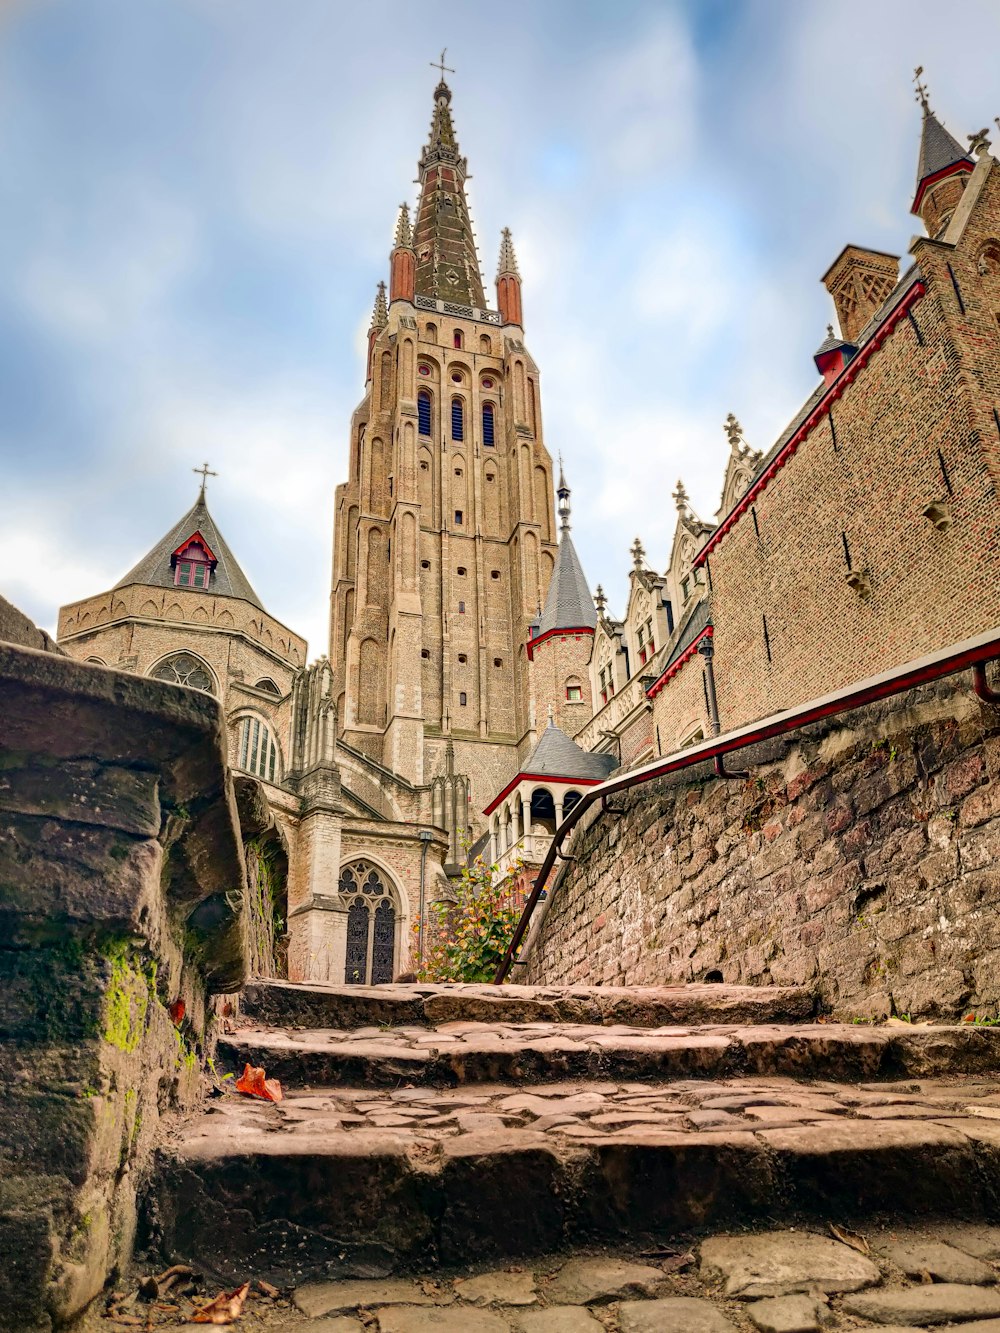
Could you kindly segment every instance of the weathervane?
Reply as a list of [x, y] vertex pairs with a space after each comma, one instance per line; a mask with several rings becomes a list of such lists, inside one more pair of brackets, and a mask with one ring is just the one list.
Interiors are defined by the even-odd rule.
[[445, 65], [446, 47], [441, 52], [440, 62], [429, 62], [432, 67], [439, 69], [441, 76], [441, 81], [444, 82], [444, 72], [450, 72], [454, 74], [455, 70]]
[[202, 477], [199, 499], [203, 500], [205, 495], [205, 490], [208, 476], [217, 476], [218, 474], [210, 469], [206, 461], [201, 468], [197, 468], [191, 470]]
[[920, 103], [925, 113], [930, 113], [929, 98], [929, 91], [926, 85], [920, 82], [921, 76], [924, 72], [923, 66], [917, 66], [914, 72], [915, 94], [916, 100]]

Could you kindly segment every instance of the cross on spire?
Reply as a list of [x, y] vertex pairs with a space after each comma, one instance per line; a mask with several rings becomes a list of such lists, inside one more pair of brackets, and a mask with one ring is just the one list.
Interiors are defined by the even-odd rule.
[[914, 72], [915, 94], [916, 100], [920, 103], [925, 114], [930, 114], [929, 95], [929, 91], [926, 85], [920, 81], [924, 71], [923, 66], [917, 66]]
[[447, 72], [455, 73], [454, 69], [446, 66], [445, 62], [446, 48], [443, 48], [439, 62], [429, 62], [430, 66], [439, 69], [441, 76], [441, 81], [444, 82], [444, 74]]
[[206, 462], [200, 467], [191, 470], [202, 477], [201, 481], [199, 499], [204, 501], [207, 478], [209, 476], [218, 476], [217, 472], [212, 471]]

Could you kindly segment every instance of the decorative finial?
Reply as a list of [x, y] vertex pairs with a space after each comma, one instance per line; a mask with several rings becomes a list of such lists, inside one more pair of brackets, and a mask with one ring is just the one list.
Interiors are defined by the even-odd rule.
[[[733, 450], [738, 450], [742, 440], [743, 432], [741, 424], [731, 411], [727, 416], [724, 427], [730, 445]], [[680, 481], [678, 485], [682, 489]]]
[[404, 202], [400, 205], [394, 237], [394, 248], [400, 248], [412, 246], [412, 231], [408, 205]]
[[606, 609], [607, 603], [606, 595], [601, 584], [598, 584], [595, 591], [594, 599], [596, 608], [600, 617], [603, 617]]
[[559, 457], [560, 469], [559, 483], [557, 489], [557, 509], [560, 521], [560, 527], [563, 532], [568, 532], [570, 527], [570, 499], [571, 491], [567, 484], [563, 472], [561, 453]]
[[442, 49], [439, 62], [429, 62], [430, 66], [438, 69], [441, 75], [441, 82], [444, 83], [444, 74], [447, 72], [456, 72], [453, 68], [447, 67], [445, 63], [446, 48]]
[[927, 115], [931, 113], [929, 102], [929, 91], [926, 85], [920, 82], [921, 76], [924, 72], [923, 66], [917, 66], [914, 72], [915, 97], [922, 107], [924, 114]]
[[635, 570], [642, 570], [644, 567], [646, 555], [644, 548], [638, 535], [630, 548], [632, 556]]
[[828, 323], [827, 328], [827, 338], [834, 338], [834, 329], [832, 323]]
[[497, 278], [505, 274], [511, 274], [520, 277], [510, 229], [506, 227], [502, 229]]
[[970, 154], [978, 157], [982, 155], [989, 149], [991, 141], [988, 136], [988, 127], [985, 127], [979, 131], [969, 135], [968, 139], [970, 147]]
[[672, 497], [674, 499], [678, 512], [682, 514], [686, 513], [688, 506], [688, 497], [683, 482], [679, 479], [675, 490]]
[[377, 331], [385, 327], [388, 321], [388, 313], [386, 301], [386, 285], [383, 281], [379, 281], [372, 316], [371, 330]]
[[201, 475], [201, 481], [199, 497], [200, 502], [204, 500], [207, 480], [207, 476], [217, 476], [218, 474], [210, 469], [206, 461], [201, 468], [191, 469], [197, 474]]

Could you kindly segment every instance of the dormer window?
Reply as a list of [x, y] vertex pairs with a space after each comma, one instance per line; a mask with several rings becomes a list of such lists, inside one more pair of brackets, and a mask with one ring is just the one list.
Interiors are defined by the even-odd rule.
[[180, 547], [171, 554], [171, 564], [174, 570], [174, 580], [175, 586], [203, 589], [210, 587], [212, 572], [217, 562], [213, 553], [199, 532], [195, 533]]

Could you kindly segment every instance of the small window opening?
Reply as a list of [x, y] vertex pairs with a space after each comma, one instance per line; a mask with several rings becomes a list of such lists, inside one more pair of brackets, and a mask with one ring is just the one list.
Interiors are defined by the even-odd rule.
[[456, 349], [463, 349], [463, 333], [459, 330], [455, 330], [453, 334], [453, 347]]
[[466, 567], [457, 567], [456, 572], [458, 576], [466, 576], [467, 572]]
[[421, 570], [430, 570], [430, 562], [427, 560], [421, 560], [420, 564]]
[[503, 659], [498, 657], [493, 659], [493, 664], [495, 668], [501, 668], [503, 664]]
[[582, 687], [579, 685], [567, 685], [566, 690], [566, 697], [567, 701], [574, 702], [582, 701]]
[[487, 447], [493, 447], [495, 442], [494, 431], [494, 409], [492, 403], [484, 403], [482, 410], [482, 426], [483, 444]]
[[421, 658], [424, 660], [429, 660], [430, 656], [430, 652], [426, 649], [421, 649]]
[[467, 663], [467, 654], [458, 654], [458, 662], [463, 665]]
[[431, 400], [430, 395], [427, 391], [423, 390], [418, 393], [418, 431], [421, 436], [431, 436]]
[[454, 471], [455, 476], [459, 477], [463, 477], [463, 468], [456, 468]]
[[464, 408], [462, 399], [456, 397], [452, 399], [451, 412], [452, 430], [451, 432], [453, 440], [460, 441], [464, 440]]
[[463, 510], [455, 510], [455, 525], [463, 525]]
[[465, 601], [459, 601], [458, 606], [458, 614], [465, 614]]
[[492, 580], [499, 580], [501, 576], [500, 570], [491, 570], [490, 576]]
[[463, 707], [467, 705], [467, 696], [466, 692], [460, 692], [459, 697], [459, 704]]

